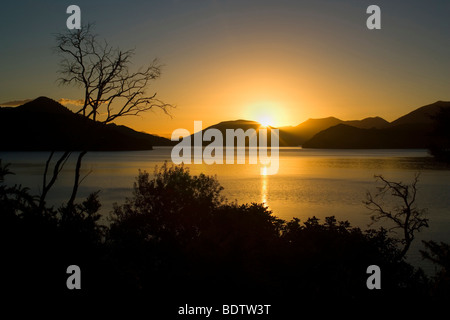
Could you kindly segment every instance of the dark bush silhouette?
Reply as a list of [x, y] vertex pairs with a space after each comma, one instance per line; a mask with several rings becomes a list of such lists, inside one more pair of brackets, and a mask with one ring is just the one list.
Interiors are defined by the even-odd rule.
[[1, 158], [0, 161], [0, 182], [2, 182], [4, 181], [4, 177], [9, 174], [13, 174], [8, 168], [10, 164], [2, 165]]
[[434, 278], [431, 287], [431, 295], [447, 299], [450, 298], [450, 245], [442, 242], [438, 243], [434, 241], [423, 241], [423, 242], [427, 250], [420, 250], [424, 258], [429, 260], [436, 264], [440, 269]]
[[119, 278], [128, 289], [133, 288], [146, 291], [176, 287], [180, 295], [191, 294], [194, 287], [197, 292], [210, 292], [215, 289], [223, 295], [246, 296], [285, 296], [307, 297], [359, 298], [379, 294], [366, 289], [366, 268], [374, 263], [386, 271], [383, 280], [383, 294], [388, 296], [401, 293], [418, 294], [426, 282], [422, 274], [398, 257], [401, 251], [396, 246], [397, 242], [389, 237], [385, 229], [363, 231], [347, 222], [339, 222], [333, 217], [328, 217], [323, 224], [315, 216], [302, 223], [296, 218], [288, 222], [277, 218], [264, 206], [256, 203], [241, 205], [226, 202], [220, 195], [221, 187], [215, 179], [201, 175], [192, 177], [186, 168], [164, 165], [151, 180], [149, 173], [141, 172], [134, 187], [134, 194], [124, 205], [115, 207], [115, 214], [107, 239], [118, 267], [115, 287]]
[[76, 264], [91, 269], [93, 274], [96, 272], [104, 229], [96, 223], [99, 217], [98, 210], [100, 205], [98, 200], [97, 193], [92, 194], [82, 203], [69, 207], [64, 205], [57, 209], [46, 207], [40, 207], [39, 197], [30, 195], [29, 190], [17, 185], [9, 186], [0, 183], [0, 239], [2, 255], [2, 272], [5, 281], [2, 282], [2, 289], [10, 295], [15, 293], [21, 296], [37, 293], [53, 293], [58, 294], [66, 292], [66, 269], [69, 265]]
[[[432, 281], [398, 256], [402, 250], [384, 228], [365, 230], [353, 227], [346, 221], [337, 221], [332, 215], [322, 222], [314, 216], [303, 222], [296, 218], [288, 221], [277, 218], [264, 205], [255, 203], [241, 205], [227, 202], [221, 195], [222, 188], [215, 178], [203, 175], [192, 176], [186, 168], [165, 165], [152, 175], [141, 171], [134, 186], [134, 193], [124, 204], [115, 206], [110, 225], [102, 228], [98, 222], [100, 205], [97, 192], [80, 204], [39, 210], [39, 198], [31, 196], [27, 190], [19, 186], [8, 187], [0, 184], [1, 238], [4, 253], [3, 273], [7, 279], [8, 290], [18, 293], [39, 292], [61, 293], [65, 296], [84, 295], [125, 299], [129, 297], [144, 297], [157, 304], [165, 301], [175, 306], [194, 301], [228, 303], [280, 303], [293, 306], [299, 299], [361, 301], [378, 298], [387, 300], [402, 297], [406, 299], [431, 296], [442, 296], [448, 293], [448, 273], [441, 273], [438, 279]], [[80, 265], [82, 272], [82, 290], [72, 292], [65, 287], [66, 269], [71, 264]], [[366, 286], [368, 265], [378, 265], [382, 271], [382, 290], [368, 290]], [[430, 243], [431, 256], [448, 270], [448, 252]]]

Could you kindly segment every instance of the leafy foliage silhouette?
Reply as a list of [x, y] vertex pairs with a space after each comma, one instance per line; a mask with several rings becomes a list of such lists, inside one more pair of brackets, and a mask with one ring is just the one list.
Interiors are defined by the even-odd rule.
[[[50, 291], [68, 295], [99, 295], [117, 297], [143, 296], [158, 301], [166, 299], [172, 303], [186, 303], [186, 298], [228, 302], [230, 298], [261, 303], [261, 299], [293, 303], [299, 299], [324, 299], [359, 301], [369, 298], [392, 299], [401, 295], [407, 299], [413, 297], [441, 296], [448, 292], [448, 273], [443, 273], [435, 279], [429, 280], [420, 269], [416, 269], [398, 256], [402, 249], [384, 228], [364, 230], [351, 226], [348, 221], [338, 221], [332, 215], [321, 222], [316, 216], [302, 222], [297, 218], [287, 221], [275, 217], [267, 207], [259, 203], [241, 204], [229, 202], [221, 195], [222, 187], [216, 178], [201, 174], [194, 177], [184, 166], [170, 166], [166, 163], [152, 174], [139, 172], [132, 195], [121, 205], [116, 204], [108, 226], [100, 226], [98, 193], [93, 193], [82, 203], [56, 209], [46, 207], [39, 211], [39, 197], [31, 196], [28, 189], [17, 186], [9, 187], [0, 183], [1, 239], [5, 260], [3, 266], [9, 288], [17, 293]], [[82, 290], [75, 292], [65, 289], [66, 267], [76, 262], [83, 271]], [[382, 273], [382, 290], [368, 290], [365, 285], [367, 277], [366, 268], [373, 264], [380, 266]], [[448, 245], [437, 245], [431, 242], [427, 246], [431, 251], [430, 256], [448, 272]]]
[[[425, 283], [424, 276], [398, 256], [401, 251], [385, 229], [363, 231], [350, 225], [348, 221], [338, 221], [333, 217], [327, 217], [323, 224], [315, 217], [307, 219], [303, 224], [297, 218], [287, 221], [277, 218], [264, 205], [255, 203], [241, 205], [230, 203], [219, 195], [222, 189], [215, 178], [203, 176], [191, 176], [188, 169], [183, 167], [168, 167], [166, 163], [161, 169], [155, 171], [154, 179], [147, 172], [140, 172], [134, 187], [134, 194], [123, 205], [115, 207], [111, 227], [107, 237], [110, 244], [116, 249], [117, 259], [132, 268], [122, 268], [121, 277], [126, 284], [132, 283], [142, 289], [167, 288], [168, 284], [177, 284], [177, 290], [182, 296], [195, 288], [197, 292], [209, 292], [211, 287], [219, 288], [223, 295], [270, 295], [291, 292], [294, 287], [297, 297], [362, 297], [372, 294], [365, 286], [367, 265], [376, 264], [386, 271], [383, 294], [394, 294], [399, 291], [418, 292], [420, 286]], [[136, 274], [136, 266], [142, 261], [146, 262], [141, 274]], [[156, 275], [151, 278], [145, 277], [150, 274]]]
[[104, 227], [98, 224], [100, 204], [98, 200], [98, 193], [93, 193], [84, 202], [72, 206], [64, 205], [57, 209], [40, 205], [40, 197], [31, 195], [29, 189], [20, 185], [8, 186], [0, 183], [0, 224], [2, 228], [0, 234], [3, 254], [2, 273], [6, 276], [2, 287], [12, 295], [16, 294], [23, 296], [30, 294], [47, 292], [64, 293], [65, 285], [65, 270], [73, 261], [92, 269], [93, 275], [96, 271], [100, 254], [102, 240], [105, 231]]
[[420, 250], [424, 258], [429, 260], [436, 264], [440, 269], [435, 276], [431, 284], [431, 288], [430, 292], [432, 296], [439, 297], [445, 299], [450, 298], [450, 245], [442, 242], [438, 243], [434, 241], [423, 241], [423, 242], [427, 250]]

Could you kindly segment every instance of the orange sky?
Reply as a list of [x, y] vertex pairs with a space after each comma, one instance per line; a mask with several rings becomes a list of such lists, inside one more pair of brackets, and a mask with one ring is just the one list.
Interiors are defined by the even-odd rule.
[[[226, 120], [244, 119], [253, 120], [270, 119], [273, 126], [296, 125], [310, 118], [333, 116], [346, 120], [359, 119], [371, 116], [380, 116], [390, 121], [418, 107], [440, 100], [450, 100], [450, 25], [449, 21], [450, 5], [442, 1], [410, 1], [407, 5], [381, 0], [377, 3], [382, 9], [382, 30], [368, 30], [366, 26], [366, 8], [372, 3], [363, 0], [337, 1], [322, 0], [288, 1], [217, 0], [213, 1], [170, 1], [153, 4], [139, 2], [124, 6], [121, 1], [99, 2], [78, 1], [85, 22], [95, 20], [97, 33], [113, 44], [125, 49], [135, 48], [134, 67], [145, 65], [156, 57], [164, 64], [162, 78], [153, 84], [148, 92], [156, 91], [161, 100], [176, 105], [171, 118], [156, 110], [140, 117], [121, 119], [118, 123], [127, 125], [135, 129], [168, 137], [177, 127], [193, 131], [193, 120], [202, 120], [204, 127]], [[54, 43], [53, 33], [65, 31], [65, 4], [46, 6], [34, 4], [25, 13], [19, 4], [9, 3], [7, 9], [9, 14], [2, 23], [17, 26], [11, 31], [1, 28], [2, 40], [9, 44], [1, 48], [5, 63], [1, 65], [0, 102], [45, 96], [55, 99], [79, 99], [83, 96], [79, 88], [56, 86], [58, 59], [50, 50]], [[13, 23], [20, 14], [22, 24]]]

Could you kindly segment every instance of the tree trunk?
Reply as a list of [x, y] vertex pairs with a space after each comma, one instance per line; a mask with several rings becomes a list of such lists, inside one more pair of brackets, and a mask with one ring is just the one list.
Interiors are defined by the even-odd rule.
[[43, 180], [43, 188], [42, 193], [40, 197], [39, 204], [39, 209], [40, 213], [43, 209], [45, 204], [45, 199], [49, 191], [55, 183], [60, 172], [64, 166], [66, 160], [67, 160], [71, 153], [70, 151], [65, 151], [61, 157], [58, 160], [53, 169], [53, 174], [51, 179], [49, 183], [47, 185], [46, 178], [49, 167], [51, 159], [54, 155], [54, 151], [52, 151], [46, 163]]
[[75, 172], [75, 179], [73, 187], [71, 196], [68, 202], [68, 207], [73, 207], [73, 206], [77, 193], [80, 182], [80, 171], [82, 159], [87, 152], [88, 151], [82, 151], [78, 156]]

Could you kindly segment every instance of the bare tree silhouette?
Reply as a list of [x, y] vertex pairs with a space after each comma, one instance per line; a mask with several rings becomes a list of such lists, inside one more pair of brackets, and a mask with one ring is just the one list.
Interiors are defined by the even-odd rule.
[[[372, 222], [377, 222], [381, 220], [387, 220], [393, 223], [393, 226], [390, 230], [400, 229], [404, 235], [400, 241], [403, 247], [399, 254], [398, 259], [401, 260], [406, 254], [409, 249], [411, 244], [415, 237], [415, 233], [420, 231], [424, 227], [428, 227], [428, 219], [423, 217], [427, 210], [416, 208], [417, 185], [419, 178], [419, 174], [416, 174], [412, 183], [409, 185], [398, 182], [389, 181], [381, 175], [375, 175], [375, 178], [383, 183], [382, 187], [378, 187], [378, 193], [374, 196], [368, 191], [365, 203], [367, 207], [375, 213], [371, 216]], [[390, 194], [391, 196], [400, 200], [400, 205], [396, 205], [390, 210], [385, 208], [382, 199], [386, 194]]]
[[[77, 112], [88, 118], [105, 123], [109, 123], [119, 117], [138, 114], [154, 108], [159, 108], [167, 114], [172, 105], [163, 102], [156, 98], [157, 93], [146, 94], [147, 84], [161, 76], [161, 66], [155, 58], [149, 65], [134, 72], [130, 70], [131, 59], [134, 54], [134, 49], [122, 51], [118, 48], [114, 48], [105, 41], [100, 41], [92, 31], [92, 25], [88, 24], [81, 29], [56, 35], [57, 52], [62, 56], [59, 72], [60, 76], [59, 81], [61, 85], [78, 85], [84, 89], [84, 104]], [[105, 115], [101, 120], [99, 115]]]
[[[86, 118], [104, 124], [110, 123], [120, 117], [138, 115], [156, 107], [170, 116], [169, 110], [173, 106], [156, 98], [156, 93], [146, 94], [147, 88], [151, 81], [158, 79], [161, 75], [161, 66], [155, 58], [147, 67], [142, 67], [136, 71], [131, 70], [131, 62], [135, 49], [125, 50], [114, 48], [105, 40], [99, 40], [98, 36], [94, 34], [92, 24], [88, 24], [79, 29], [69, 30], [65, 33], [57, 34], [55, 50], [61, 57], [58, 82], [63, 85], [71, 85], [80, 86], [84, 93], [84, 104], [75, 112]], [[57, 160], [53, 168], [51, 178], [47, 180], [47, 175], [50, 170], [50, 163], [55, 153], [51, 153], [46, 163], [43, 181], [43, 189], [40, 199], [40, 207], [43, 208], [47, 194], [54, 184], [65, 163], [74, 150], [67, 150]], [[73, 206], [81, 179], [80, 174], [81, 162], [88, 150], [82, 150], [78, 152], [74, 183], [68, 205]]]

